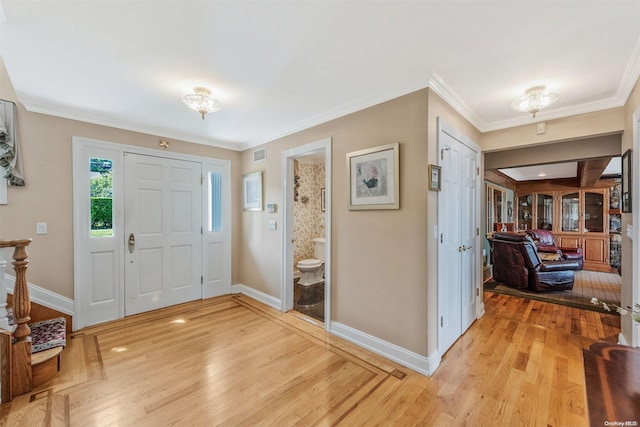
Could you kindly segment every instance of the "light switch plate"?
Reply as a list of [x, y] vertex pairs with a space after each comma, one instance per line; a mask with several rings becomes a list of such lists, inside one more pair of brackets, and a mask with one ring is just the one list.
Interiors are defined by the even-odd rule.
[[40, 223], [36, 223], [36, 234], [41, 235], [47, 234], [47, 223], [45, 222], [38, 222]]
[[536, 134], [539, 135], [544, 134], [546, 131], [546, 122], [538, 122], [536, 126]]
[[273, 220], [269, 220], [271, 221], [268, 221], [268, 230], [276, 230], [277, 228], [277, 221]]

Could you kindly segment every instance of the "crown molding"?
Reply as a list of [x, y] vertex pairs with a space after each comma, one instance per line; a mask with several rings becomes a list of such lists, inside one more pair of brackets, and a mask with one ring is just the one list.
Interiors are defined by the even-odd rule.
[[540, 111], [534, 121], [527, 114], [517, 118], [491, 122], [486, 122], [478, 117], [475, 113], [444, 81], [435, 71], [429, 81], [429, 87], [447, 102], [454, 109], [482, 133], [513, 127], [531, 124], [540, 121], [551, 120], [624, 106], [640, 75], [640, 36], [636, 43], [615, 96], [610, 98], [567, 107]]
[[622, 100], [617, 96], [611, 98], [552, 110], [544, 110], [537, 113], [534, 120], [530, 114], [523, 113], [522, 117], [488, 123], [484, 123], [482, 128], [478, 129], [483, 133], [491, 131], [532, 124], [533, 123], [562, 118], [620, 107], [624, 105], [626, 99]]
[[0, 23], [6, 22], [6, 15], [3, 8], [2, 4], [2, 0], [0, 0]]
[[453, 89], [451, 89], [437, 73], [433, 72], [429, 80], [429, 88], [431, 89], [475, 127], [482, 132], [482, 130], [484, 123], [471, 108], [463, 100]]
[[142, 125], [101, 118], [93, 117], [77, 110], [50, 106], [31, 101], [28, 96], [18, 94], [18, 98], [27, 111], [67, 119], [134, 132], [157, 136], [164, 138], [177, 140], [236, 151], [242, 151], [240, 143], [229, 142], [197, 137], [190, 135], [165, 129], [154, 129], [148, 128]]
[[640, 75], [640, 36], [635, 45], [629, 62], [626, 68], [617, 92], [617, 97], [623, 101], [622, 104], [625, 104], [633, 89]]
[[277, 134], [240, 144], [242, 150], [244, 150], [267, 143], [310, 128], [368, 108], [379, 104], [428, 87], [429, 85], [428, 81], [423, 78], [416, 78], [405, 82], [391, 89], [379, 92], [360, 99], [354, 102], [350, 102], [326, 112], [301, 121], [297, 123], [293, 126]]

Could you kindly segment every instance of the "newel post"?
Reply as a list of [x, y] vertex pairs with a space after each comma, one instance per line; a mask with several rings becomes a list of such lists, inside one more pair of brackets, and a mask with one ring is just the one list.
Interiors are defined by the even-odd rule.
[[31, 306], [26, 277], [26, 270], [29, 262], [26, 247], [31, 243], [31, 239], [15, 240], [14, 243], [13, 264], [15, 272], [15, 281], [13, 297], [13, 311], [15, 319], [16, 328], [13, 334], [15, 340], [12, 346], [12, 368], [11, 377], [12, 395], [15, 396], [31, 391], [32, 385], [31, 354], [31, 342], [29, 338], [30, 330], [29, 326]]

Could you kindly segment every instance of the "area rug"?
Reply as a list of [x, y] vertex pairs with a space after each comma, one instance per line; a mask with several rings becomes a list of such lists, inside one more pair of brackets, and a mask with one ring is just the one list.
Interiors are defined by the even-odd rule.
[[590, 426], [637, 426], [640, 421], [640, 379], [637, 374], [640, 370], [640, 349], [608, 343], [594, 343], [588, 349], [583, 349], [584, 373]]
[[[605, 273], [582, 270], [576, 272], [575, 277], [574, 286], [572, 290], [545, 292], [536, 292], [516, 289], [492, 280], [489, 281], [484, 284], [484, 291], [510, 295], [518, 297], [553, 303], [578, 308], [601, 312], [607, 312], [599, 305], [593, 305], [590, 300], [595, 297], [602, 301], [615, 304], [620, 306], [621, 282], [621, 277], [615, 273]], [[618, 314], [611, 310], [610, 314]]]

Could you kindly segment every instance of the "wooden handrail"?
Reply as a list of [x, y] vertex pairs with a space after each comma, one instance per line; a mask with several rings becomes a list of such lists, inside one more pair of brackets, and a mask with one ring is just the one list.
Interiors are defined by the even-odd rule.
[[[26, 247], [30, 245], [32, 239], [21, 239], [19, 240], [12, 240], [0, 241], [0, 248], [14, 247], [13, 259], [12, 263], [16, 274], [13, 297], [13, 310], [16, 326], [13, 336], [14, 340], [11, 346], [11, 383], [10, 388], [12, 397], [31, 391], [32, 385], [31, 354], [31, 342], [27, 339], [31, 333], [28, 323], [30, 319], [31, 306], [26, 276], [26, 270], [29, 262]], [[5, 388], [3, 383], [3, 396]]]

